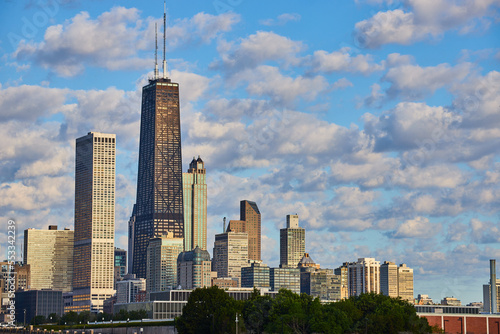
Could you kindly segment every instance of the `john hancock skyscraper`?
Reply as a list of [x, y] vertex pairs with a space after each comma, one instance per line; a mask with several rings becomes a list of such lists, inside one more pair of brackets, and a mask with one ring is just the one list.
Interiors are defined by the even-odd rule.
[[[157, 65], [155, 65], [154, 78], [149, 80], [149, 84], [143, 87], [142, 98], [140, 136], [135, 221], [133, 243], [133, 255], [132, 271], [137, 277], [146, 278], [147, 254], [147, 248], [151, 238], [166, 235], [167, 231], [172, 232], [174, 238], [184, 238], [183, 191], [180, 116], [179, 93], [179, 84], [171, 81], [167, 76], [165, 56], [165, 37], [163, 38], [164, 46], [163, 77], [159, 78]], [[165, 14], [164, 16], [164, 32], [165, 30]]]

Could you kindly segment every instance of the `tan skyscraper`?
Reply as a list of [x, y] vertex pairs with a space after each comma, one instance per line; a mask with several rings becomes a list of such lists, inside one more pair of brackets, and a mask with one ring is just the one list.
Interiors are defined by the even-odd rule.
[[77, 312], [83, 311], [102, 312], [104, 300], [112, 297], [116, 293], [113, 288], [114, 278], [115, 195], [115, 179], [116, 135], [96, 132], [89, 132], [86, 136], [76, 139], [75, 190], [75, 220], [74, 245], [73, 310]]
[[286, 268], [288, 267], [293, 268], [297, 267], [305, 252], [305, 229], [300, 227], [299, 226], [299, 219], [298, 215], [287, 215], [287, 227], [283, 229], [280, 229], [280, 267]]
[[248, 266], [248, 234], [243, 232], [227, 232], [215, 235], [212, 270], [217, 272], [217, 277], [230, 277], [238, 279], [239, 284], [241, 284], [241, 268]]
[[380, 292], [380, 262], [375, 260], [374, 258], [359, 258], [357, 262], [348, 264], [348, 280], [349, 296], [358, 296], [363, 293], [373, 292], [378, 293]]
[[206, 172], [203, 161], [198, 155], [198, 159], [193, 158], [189, 166], [188, 172], [183, 174], [184, 217], [184, 243], [185, 251], [189, 251], [193, 249], [197, 246], [204, 250], [207, 248], [206, 242], [207, 226], [207, 195]]
[[49, 230], [38, 230], [31, 228], [24, 231], [24, 264], [30, 268], [30, 281], [27, 287], [29, 289], [50, 289], [65, 292], [69, 292], [73, 290], [72, 282], [73, 272], [73, 255], [74, 231], [67, 229], [61, 230], [57, 230], [57, 226], [49, 226]]
[[244, 200], [240, 202], [240, 220], [231, 220], [226, 231], [228, 231], [248, 234], [248, 259], [252, 260], [261, 261], [261, 215], [256, 203], [248, 200]]
[[147, 249], [147, 268], [146, 287], [147, 293], [159, 291], [164, 291], [170, 288], [173, 289], [177, 287], [177, 260], [179, 255], [184, 249], [184, 238], [175, 238], [173, 232], [167, 232], [167, 234], [161, 237], [151, 239]]
[[406, 266], [406, 264], [401, 264], [398, 268], [398, 296], [405, 300], [409, 301], [410, 303], [414, 303], [414, 284], [413, 269]]

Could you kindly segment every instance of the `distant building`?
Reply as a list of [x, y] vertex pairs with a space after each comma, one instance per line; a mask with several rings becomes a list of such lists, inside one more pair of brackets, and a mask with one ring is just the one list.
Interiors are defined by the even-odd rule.
[[341, 299], [346, 299], [349, 297], [348, 282], [348, 264], [346, 261], [343, 265], [335, 269], [334, 270], [334, 274], [339, 276], [340, 278], [340, 295]]
[[167, 234], [162, 237], [150, 239], [147, 251], [147, 270], [146, 289], [148, 293], [156, 291], [163, 291], [169, 289], [177, 288], [177, 258], [184, 248], [184, 238], [175, 238], [173, 233], [167, 232]]
[[417, 304], [420, 305], [431, 305], [433, 304], [433, 300], [427, 295], [425, 294], [419, 294], [417, 298]]
[[[114, 283], [114, 253], [115, 231], [115, 197], [116, 135], [96, 132], [90, 132], [85, 136], [76, 139], [75, 180], [74, 252], [73, 297], [73, 306], [77, 312], [83, 311], [102, 312], [103, 308], [103, 301], [113, 296], [116, 292], [113, 287]], [[32, 269], [32, 282], [33, 280], [33, 267]]]
[[300, 292], [318, 298], [323, 301], [336, 301], [341, 299], [341, 278], [339, 275], [335, 275], [333, 269], [321, 269], [319, 264], [315, 264], [311, 257], [306, 253], [299, 263], [300, 275]]
[[[483, 286], [483, 294], [484, 312], [488, 313], [492, 313], [491, 311], [491, 289], [490, 291], [491, 286], [490, 284], [486, 284], [484, 285]], [[500, 313], [500, 279], [497, 279], [496, 282], [497, 301], [496, 306], [497, 304], [497, 308], [496, 312], [492, 312], [495, 313]]]
[[237, 278], [225, 277], [216, 277], [212, 278], [212, 286], [217, 286], [222, 289], [235, 288], [237, 288], [239, 283]]
[[134, 239], [135, 226], [136, 216], [136, 204], [134, 204], [132, 214], [129, 220], [128, 225], [128, 254], [127, 265], [128, 263], [127, 269], [128, 273], [133, 273], [133, 261]]
[[270, 268], [270, 286], [272, 291], [278, 291], [282, 288], [290, 290], [295, 293], [300, 294], [300, 268]]
[[270, 289], [270, 270], [268, 266], [258, 261], [250, 261], [250, 267], [241, 267], [241, 287], [246, 287], [250, 288], [254, 287], [259, 288], [265, 288]]
[[248, 234], [243, 232], [227, 232], [215, 235], [215, 240], [214, 244], [213, 257], [212, 270], [217, 272], [217, 277], [228, 277], [237, 278], [240, 283], [241, 273], [241, 268], [246, 266], [248, 262]]
[[178, 255], [177, 262], [177, 277], [178, 285], [183, 289], [193, 289], [205, 287], [210, 287], [212, 284], [212, 277], [216, 277], [216, 273], [211, 271], [211, 265], [210, 254], [206, 251], [197, 246], [193, 250], [182, 252]]
[[413, 304], [414, 302], [414, 282], [413, 269], [408, 267], [403, 262], [398, 268], [398, 296], [407, 301]]
[[206, 172], [203, 161], [198, 155], [198, 159], [193, 158], [189, 166], [188, 172], [183, 174], [184, 217], [184, 239], [185, 251], [189, 251], [193, 249], [197, 246], [206, 251], [207, 247], [206, 241], [207, 237], [207, 195]]
[[126, 303], [137, 302], [136, 297], [140, 292], [146, 290], [146, 279], [140, 278], [136, 278], [134, 274], [130, 274], [125, 276], [124, 280], [117, 282], [117, 290], [116, 294], [117, 298], [117, 303]]
[[305, 252], [305, 229], [300, 227], [299, 226], [299, 215], [287, 215], [287, 219], [286, 228], [280, 230], [280, 267], [289, 267], [296, 268], [299, 262], [302, 258]]
[[123, 279], [127, 273], [127, 251], [119, 248], [115, 247], [114, 258], [114, 272], [115, 290], [116, 288], [116, 282], [119, 281], [123, 280]]
[[398, 267], [394, 262], [386, 261], [380, 266], [380, 293], [381, 293], [387, 296], [394, 297], [394, 298], [398, 296]]
[[445, 298], [441, 300], [441, 305], [456, 306], [461, 306], [461, 301], [456, 298], [452, 297], [445, 297]]
[[26, 324], [29, 324], [34, 317], [42, 315], [47, 318], [50, 314], [54, 313], [59, 316], [63, 316], [63, 299], [61, 291], [47, 290], [30, 290], [28, 291], [19, 291], [15, 293], [15, 298], [16, 320], [23, 324], [24, 320], [24, 310], [26, 310]]
[[374, 258], [359, 258], [357, 262], [348, 264], [348, 276], [349, 280], [348, 284], [349, 288], [349, 296], [358, 296], [363, 293], [369, 293], [371, 292], [380, 293], [380, 262], [375, 260]]
[[231, 220], [226, 231], [227, 232], [247, 233], [248, 237], [248, 259], [251, 260], [261, 261], [261, 215], [256, 203], [248, 200], [244, 200], [240, 202], [240, 220]]
[[73, 276], [73, 255], [74, 231], [67, 229], [61, 230], [57, 230], [57, 226], [49, 226], [49, 230], [39, 230], [31, 228], [24, 231], [24, 263], [30, 267], [30, 283], [26, 288], [36, 290], [49, 289], [68, 292], [73, 290], [72, 278]]

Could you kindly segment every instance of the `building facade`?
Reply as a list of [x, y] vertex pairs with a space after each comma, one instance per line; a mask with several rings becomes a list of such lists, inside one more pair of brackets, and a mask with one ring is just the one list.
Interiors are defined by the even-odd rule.
[[215, 239], [213, 253], [213, 257], [212, 270], [217, 272], [217, 277], [230, 277], [238, 279], [239, 285], [241, 284], [240, 277], [241, 279], [241, 268], [246, 266], [248, 262], [248, 233], [232, 232], [227, 232], [215, 235]]
[[266, 265], [260, 262], [255, 261], [251, 261], [250, 266], [241, 268], [241, 287], [245, 288], [254, 288], [252, 287], [261, 288], [270, 288], [270, 268]]
[[104, 300], [113, 296], [115, 292], [113, 288], [114, 280], [114, 248], [115, 226], [115, 193], [116, 135], [94, 132], [89, 132], [86, 136], [76, 139], [75, 190], [75, 210], [73, 300], [74, 311], [84, 311], [101, 312]]
[[216, 277], [216, 273], [212, 271], [211, 266], [212, 262], [210, 258], [210, 254], [206, 250], [202, 250], [200, 247], [196, 246], [193, 250], [180, 253], [177, 259], [177, 282], [181, 289], [193, 289], [205, 287], [210, 287], [212, 284], [212, 278]]
[[152, 238], [160, 237], [168, 232], [172, 232], [175, 238], [184, 238], [184, 219], [181, 138], [179, 94], [179, 85], [171, 81], [164, 73], [164, 77], [151, 79], [147, 85], [143, 87], [142, 94], [141, 120], [139, 150], [136, 207], [133, 238], [133, 255], [132, 271], [137, 277], [146, 278], [147, 260], [147, 250], [149, 243]]
[[335, 269], [334, 270], [334, 274], [339, 276], [340, 278], [340, 295], [341, 299], [346, 299], [349, 297], [348, 282], [348, 264], [346, 261], [343, 265]]
[[394, 262], [386, 261], [380, 266], [380, 293], [381, 293], [387, 296], [394, 297], [398, 297], [398, 267]]
[[173, 233], [168, 233], [161, 237], [152, 239], [149, 243], [147, 251], [147, 268], [146, 289], [148, 293], [158, 291], [163, 291], [169, 289], [173, 289], [177, 287], [177, 258], [184, 248], [184, 239], [175, 237]]
[[270, 268], [270, 287], [272, 291], [278, 291], [282, 288], [290, 290], [295, 293], [300, 294], [300, 269], [296, 268]]
[[280, 267], [289, 267], [296, 268], [298, 264], [305, 252], [305, 229], [299, 227], [299, 219], [298, 215], [287, 215], [287, 222], [286, 228], [280, 230]]
[[500, 279], [496, 279], [496, 289], [497, 299], [496, 308], [496, 312], [492, 312], [491, 309], [491, 284], [487, 284], [483, 285], [483, 298], [484, 312], [489, 313], [500, 313]]
[[413, 269], [408, 267], [403, 262], [398, 268], [398, 296], [407, 301], [413, 304], [415, 299], [414, 298], [414, 280]]
[[141, 278], [137, 278], [132, 274], [130, 275], [126, 275], [124, 280], [117, 282], [116, 295], [117, 298], [116, 303], [128, 303], [137, 302], [136, 296], [141, 292], [146, 290], [146, 279]]
[[49, 226], [49, 230], [39, 230], [31, 228], [24, 231], [24, 244], [23, 257], [25, 265], [29, 266], [29, 272], [30, 281], [27, 285], [27, 289], [49, 289], [67, 292], [72, 291], [73, 287], [72, 281], [73, 273], [73, 255], [74, 231], [67, 229], [61, 230], [57, 230], [57, 226]]
[[29, 324], [35, 316], [43, 316], [47, 318], [51, 314], [55, 313], [58, 317], [63, 315], [63, 299], [61, 291], [47, 290], [30, 290], [28, 291], [19, 291], [15, 293], [15, 304], [16, 320], [21, 323]]
[[184, 239], [185, 251], [189, 251], [198, 246], [203, 250], [207, 249], [206, 239], [207, 239], [207, 195], [206, 172], [203, 161], [198, 155], [198, 159], [193, 158], [189, 166], [188, 172], [183, 174], [184, 217]]
[[240, 220], [231, 220], [226, 231], [227, 232], [248, 233], [248, 260], [261, 261], [261, 215], [256, 203], [250, 201], [244, 200], [240, 202]]
[[114, 271], [115, 289], [116, 287], [116, 282], [122, 280], [124, 280], [123, 279], [127, 273], [127, 251], [119, 248], [115, 247], [114, 258]]
[[374, 258], [359, 258], [357, 262], [351, 263], [348, 264], [348, 278], [349, 296], [358, 296], [363, 293], [369, 293], [371, 292], [380, 293], [380, 262], [375, 260]]

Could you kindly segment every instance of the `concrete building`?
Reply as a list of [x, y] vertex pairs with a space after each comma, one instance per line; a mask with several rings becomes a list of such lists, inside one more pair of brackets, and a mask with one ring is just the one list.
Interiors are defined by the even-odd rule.
[[264, 264], [259, 261], [250, 261], [250, 267], [241, 267], [241, 288], [252, 288], [254, 287], [259, 288], [263, 288], [270, 289], [270, 270], [268, 266]]
[[225, 277], [221, 277], [219, 278], [215, 277], [213, 278], [212, 279], [212, 286], [217, 286], [222, 289], [235, 288], [237, 288], [239, 283], [239, 279], [237, 278]]
[[398, 267], [394, 262], [386, 261], [380, 266], [380, 293], [381, 293], [387, 296], [394, 297], [394, 298], [398, 297]]
[[36, 290], [49, 289], [67, 292], [72, 291], [73, 287], [72, 281], [73, 273], [73, 259], [74, 231], [67, 229], [61, 230], [57, 230], [57, 226], [49, 226], [48, 230], [39, 230], [31, 228], [24, 231], [24, 248], [23, 253], [24, 264], [29, 265], [30, 269], [30, 281], [27, 288]]
[[212, 278], [216, 277], [217, 273], [212, 271], [212, 262], [210, 259], [210, 255], [207, 250], [202, 250], [200, 247], [196, 246], [193, 250], [180, 253], [177, 259], [177, 277], [178, 285], [183, 289], [193, 289], [212, 286]]
[[428, 295], [424, 294], [419, 294], [417, 298], [417, 305], [430, 305], [434, 304], [433, 301]]
[[147, 268], [146, 289], [148, 293], [156, 291], [162, 291], [178, 287], [177, 286], [177, 258], [184, 248], [184, 239], [175, 237], [173, 233], [167, 232], [167, 234], [161, 237], [151, 239], [148, 246], [147, 259]]
[[146, 290], [146, 279], [140, 278], [136, 278], [134, 274], [126, 275], [122, 281], [117, 282], [117, 286], [116, 290], [117, 290], [116, 296], [117, 298], [116, 303], [128, 303], [137, 302], [136, 297], [140, 292]]
[[296, 268], [299, 262], [302, 258], [305, 252], [305, 229], [300, 227], [299, 226], [299, 215], [287, 215], [286, 228], [280, 230], [280, 267], [289, 267]]
[[179, 85], [166, 76], [166, 68], [164, 68], [163, 78], [156, 75], [142, 88], [141, 123], [139, 145], [136, 208], [133, 238], [133, 260], [132, 271], [137, 277], [146, 278], [148, 245], [151, 239], [161, 237], [168, 232], [173, 233], [174, 238], [184, 238], [184, 217], [181, 137]]
[[272, 291], [278, 291], [282, 288], [290, 290], [295, 293], [300, 294], [300, 268], [270, 268], [270, 286]]
[[369, 293], [371, 292], [380, 293], [380, 262], [375, 260], [374, 258], [359, 258], [357, 262], [348, 264], [348, 276], [349, 296], [358, 296], [363, 293]]
[[441, 301], [441, 305], [454, 306], [461, 306], [461, 301], [456, 298], [452, 297], [444, 297]]
[[114, 289], [116, 289], [116, 282], [119, 281], [123, 280], [125, 276], [127, 273], [127, 251], [119, 248], [115, 247], [114, 256]]
[[185, 251], [189, 251], [198, 246], [203, 250], [207, 250], [207, 195], [206, 172], [203, 161], [198, 155], [198, 159], [193, 158], [189, 166], [188, 172], [183, 174], [184, 217], [184, 239]]
[[227, 232], [215, 235], [215, 240], [214, 244], [213, 257], [212, 270], [217, 272], [217, 277], [229, 277], [238, 279], [239, 285], [241, 284], [241, 268], [246, 266], [248, 262], [248, 233], [232, 232]]
[[403, 262], [398, 268], [398, 296], [407, 301], [413, 304], [414, 302], [414, 280], [413, 269], [408, 267]]
[[335, 269], [334, 270], [334, 274], [339, 276], [340, 278], [340, 298], [342, 299], [346, 299], [349, 297], [348, 282], [348, 264], [346, 261], [343, 265]]
[[321, 301], [337, 301], [341, 299], [341, 278], [339, 275], [335, 275], [333, 269], [321, 269], [319, 264], [315, 264], [309, 254], [305, 253], [299, 263], [300, 275], [300, 293], [304, 293], [314, 297], [318, 297]]
[[244, 200], [240, 202], [240, 220], [231, 220], [226, 231], [227, 232], [247, 233], [248, 237], [248, 259], [250, 260], [261, 261], [261, 215], [256, 203], [248, 200]]
[[483, 285], [483, 298], [484, 312], [489, 313], [500, 313], [500, 279], [496, 279], [496, 289], [497, 299], [496, 308], [496, 312], [491, 312], [491, 286], [492, 285], [488, 284]]
[[115, 295], [114, 284], [114, 248], [115, 226], [115, 193], [116, 139], [115, 134], [107, 134], [95, 132], [90, 132], [86, 136], [76, 139], [75, 188], [75, 213], [74, 252], [73, 299], [74, 310], [79, 311], [103, 312], [103, 301]]

